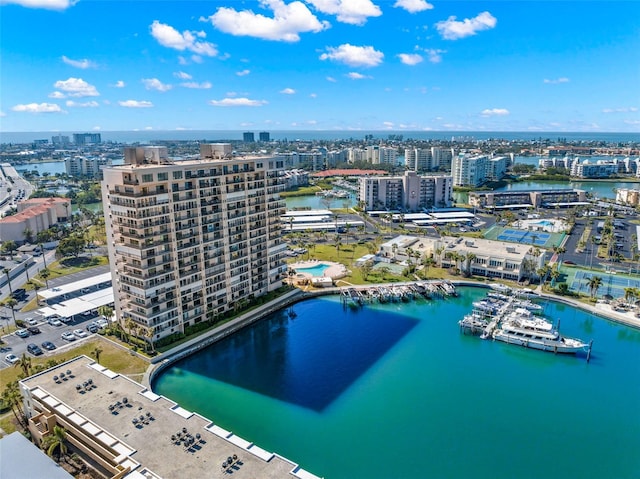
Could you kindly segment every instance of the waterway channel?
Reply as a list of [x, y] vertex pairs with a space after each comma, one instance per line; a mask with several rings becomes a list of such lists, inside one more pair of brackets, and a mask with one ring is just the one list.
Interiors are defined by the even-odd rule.
[[595, 341], [589, 364], [584, 357], [556, 355], [461, 334], [457, 322], [485, 292], [474, 288], [460, 288], [459, 298], [368, 306], [357, 310], [345, 309], [336, 297], [308, 300], [294, 306], [295, 318], [282, 311], [173, 365], [156, 379], [153, 389], [265, 448], [289, 457], [311, 472], [330, 479], [355, 478], [533, 478], [599, 477], [636, 478], [640, 465], [640, 415], [636, 414], [640, 398], [640, 331], [602, 319], [560, 303], [544, 303], [547, 317], [561, 322], [561, 331], [568, 336]]

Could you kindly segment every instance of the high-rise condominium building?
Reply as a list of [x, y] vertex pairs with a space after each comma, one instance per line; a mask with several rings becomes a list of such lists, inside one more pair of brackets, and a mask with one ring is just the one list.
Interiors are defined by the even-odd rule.
[[255, 140], [255, 136], [253, 132], [244, 132], [243, 135], [243, 141], [246, 142], [254, 142]]
[[101, 133], [81, 133], [79, 134], [73, 134], [73, 141], [76, 145], [80, 145], [95, 144], [101, 143]]
[[366, 211], [381, 210], [392, 210], [401, 209], [409, 211], [417, 211], [427, 208], [437, 208], [450, 207], [452, 203], [452, 177], [445, 175], [439, 175], [419, 176], [415, 171], [405, 171], [404, 176], [393, 176], [363, 177], [359, 179], [358, 199]]
[[266, 132], [262, 131], [264, 132], [259, 132], [259, 140], [262, 142], [270, 142], [270, 133], [268, 132]]
[[145, 336], [156, 340], [243, 305], [249, 300], [282, 286], [281, 279], [286, 270], [283, 261], [285, 247], [280, 238], [280, 217], [285, 211], [285, 205], [279, 194], [283, 187], [284, 162], [271, 157], [233, 157], [231, 144], [201, 144], [199, 160], [173, 161], [168, 158], [165, 148], [125, 148], [125, 164], [104, 169], [102, 186], [109, 255], [114, 287], [115, 311], [120, 320], [130, 319], [144, 328]]

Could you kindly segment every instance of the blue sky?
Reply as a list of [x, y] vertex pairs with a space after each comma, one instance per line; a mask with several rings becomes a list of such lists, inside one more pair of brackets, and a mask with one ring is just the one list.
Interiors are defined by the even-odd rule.
[[514, 1], [336, 0], [188, 1], [0, 0], [0, 131], [221, 130], [439, 130], [640, 132], [640, 1]]

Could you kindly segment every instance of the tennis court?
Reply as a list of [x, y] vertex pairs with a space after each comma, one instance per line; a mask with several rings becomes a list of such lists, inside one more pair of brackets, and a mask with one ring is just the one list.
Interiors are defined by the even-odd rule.
[[506, 229], [497, 236], [497, 240], [513, 242], [534, 244], [538, 246], [544, 246], [550, 237], [550, 233], [542, 232], [532, 232], [523, 230], [511, 229]]
[[640, 278], [636, 275], [614, 274], [598, 271], [591, 271], [578, 269], [570, 283], [570, 290], [589, 295], [591, 292], [588, 284], [591, 278], [596, 276], [601, 278], [602, 282], [596, 293], [596, 297], [602, 297], [608, 295], [614, 298], [621, 298], [625, 296], [625, 288], [640, 288]]
[[554, 245], [559, 247], [566, 233], [552, 233], [540, 231], [531, 231], [512, 228], [506, 228], [495, 225], [484, 233], [486, 239], [524, 244], [529, 244], [545, 248], [552, 248]]

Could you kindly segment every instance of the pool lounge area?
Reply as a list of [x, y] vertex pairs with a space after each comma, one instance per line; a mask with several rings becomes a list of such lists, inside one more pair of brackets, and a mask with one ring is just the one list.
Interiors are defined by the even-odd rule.
[[334, 262], [326, 261], [309, 260], [295, 263], [289, 265], [290, 272], [294, 272], [292, 276], [295, 284], [311, 284], [315, 286], [332, 286], [334, 280], [347, 276], [349, 272], [343, 264]]

